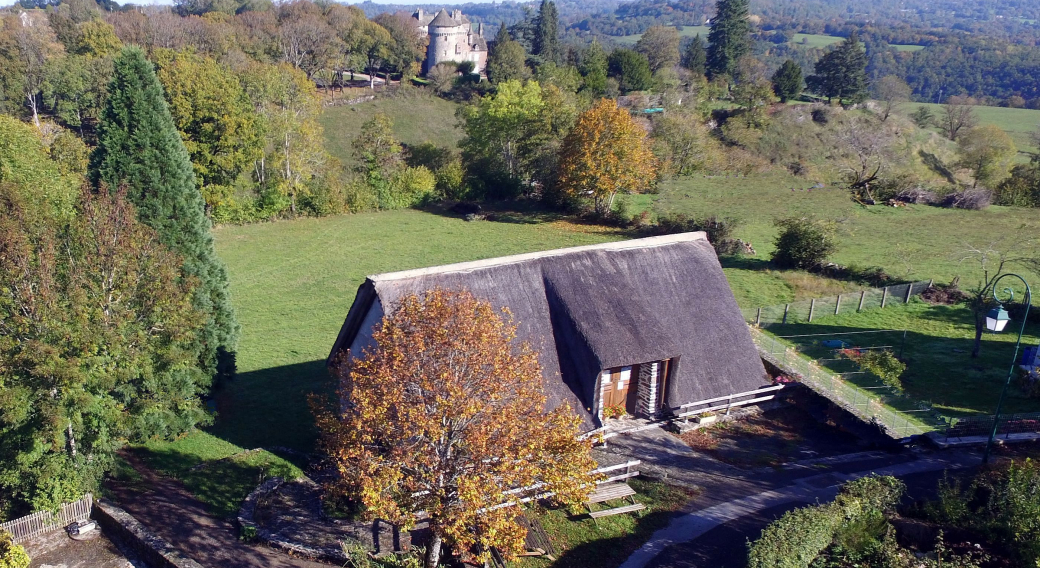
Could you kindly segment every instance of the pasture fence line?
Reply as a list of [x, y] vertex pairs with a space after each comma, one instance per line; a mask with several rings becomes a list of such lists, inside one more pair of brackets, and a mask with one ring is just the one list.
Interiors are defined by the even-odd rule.
[[88, 493], [76, 501], [60, 505], [58, 512], [41, 511], [0, 524], [0, 531], [5, 531], [12, 534], [14, 542], [21, 542], [66, 526], [74, 522], [86, 520], [90, 517], [93, 504], [92, 494]]
[[794, 323], [812, 322], [816, 318], [831, 315], [837, 315], [851, 311], [859, 312], [870, 309], [884, 308], [894, 303], [908, 303], [910, 299], [922, 293], [934, 284], [934, 280], [927, 280], [875, 288], [777, 305], [741, 309], [746, 322], [761, 327]]
[[[853, 384], [841, 375], [825, 369], [793, 347], [768, 333], [753, 327], [748, 327], [761, 356], [794, 379], [822, 395], [867, 423], [875, 424], [890, 437], [897, 439], [923, 434], [938, 429], [941, 420], [936, 412], [909, 400], [899, 400], [887, 386], [863, 387]], [[900, 403], [901, 409], [894, 408], [891, 403]]]

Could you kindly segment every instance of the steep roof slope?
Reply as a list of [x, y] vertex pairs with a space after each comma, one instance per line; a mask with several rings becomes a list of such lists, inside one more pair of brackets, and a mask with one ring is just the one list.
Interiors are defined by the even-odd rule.
[[765, 371], [714, 251], [702, 233], [689, 233], [506, 257], [372, 276], [362, 285], [330, 357], [351, 345], [369, 308], [377, 300], [389, 310], [405, 296], [436, 288], [466, 289], [497, 307], [508, 306], [518, 326], [518, 337], [539, 351], [551, 407], [568, 401], [591, 424], [597, 375], [602, 369], [677, 357], [665, 395], [666, 404], [673, 406], [756, 389], [764, 385]]

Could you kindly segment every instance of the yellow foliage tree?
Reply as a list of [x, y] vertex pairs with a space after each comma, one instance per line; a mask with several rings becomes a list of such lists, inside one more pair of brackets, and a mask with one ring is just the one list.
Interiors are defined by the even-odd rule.
[[337, 368], [342, 406], [331, 411], [312, 399], [323, 447], [340, 474], [328, 489], [359, 502], [370, 516], [411, 527], [424, 511], [432, 531], [425, 558], [426, 567], [437, 566], [442, 542], [464, 555], [471, 551], [486, 561], [492, 545], [512, 559], [522, 549], [525, 532], [515, 521], [520, 507], [505, 505], [518, 499], [515, 488], [554, 493], [553, 499], [564, 504], [581, 503], [591, 490], [593, 463], [589, 440], [579, 440], [579, 419], [567, 404], [547, 412], [542, 375], [535, 351], [514, 341], [516, 328], [507, 309], [500, 315], [490, 304], [465, 291], [432, 290], [420, 296], [408, 296], [392, 309], [373, 334], [374, 346], [357, 359], [341, 360]]
[[603, 99], [579, 116], [576, 124], [564, 141], [561, 149], [558, 185], [562, 192], [573, 199], [591, 199], [597, 212], [603, 214], [610, 210], [613, 200], [618, 192], [639, 193], [652, 186], [656, 181], [658, 165], [647, 141], [647, 134], [625, 110], [618, 108], [613, 100]]

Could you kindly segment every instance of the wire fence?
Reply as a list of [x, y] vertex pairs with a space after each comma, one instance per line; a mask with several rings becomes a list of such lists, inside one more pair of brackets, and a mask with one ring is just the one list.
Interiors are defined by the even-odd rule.
[[57, 512], [41, 511], [0, 524], [0, 531], [6, 531], [12, 535], [14, 542], [22, 542], [34, 537], [66, 526], [76, 521], [87, 520], [91, 513], [93, 501], [92, 495], [88, 493], [80, 499], [71, 503], [62, 504]]
[[742, 309], [745, 320], [760, 327], [764, 327], [793, 323], [811, 322], [815, 319], [829, 315], [837, 315], [851, 311], [859, 312], [870, 309], [884, 308], [890, 305], [908, 303], [912, 297], [919, 295], [932, 286], [933, 280], [928, 280], [876, 288], [778, 305]]
[[866, 422], [875, 424], [891, 437], [899, 439], [922, 434], [942, 428], [945, 424], [943, 417], [920, 402], [898, 395], [888, 386], [865, 387], [850, 382], [847, 377], [822, 368], [813, 360], [799, 352], [797, 348], [764, 331], [751, 327], [752, 337], [762, 357], [798, 381], [812, 389]]
[[[947, 418], [944, 435], [947, 440], [954, 438], [981, 437], [987, 437], [993, 432], [994, 419], [992, 415], [984, 416], [953, 418]], [[1007, 438], [1014, 434], [1040, 432], [1040, 413], [1018, 413], [1001, 415], [998, 422], [997, 437]]]

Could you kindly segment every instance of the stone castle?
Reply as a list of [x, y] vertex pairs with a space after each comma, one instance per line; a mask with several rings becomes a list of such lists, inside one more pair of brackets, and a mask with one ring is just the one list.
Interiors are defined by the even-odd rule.
[[474, 63], [474, 72], [482, 75], [485, 71], [488, 54], [488, 46], [483, 34], [483, 24], [474, 25], [457, 8], [450, 13], [443, 8], [435, 14], [429, 13], [420, 8], [411, 15], [421, 34], [430, 37], [423, 69], [427, 72], [440, 63], [470, 61]]

